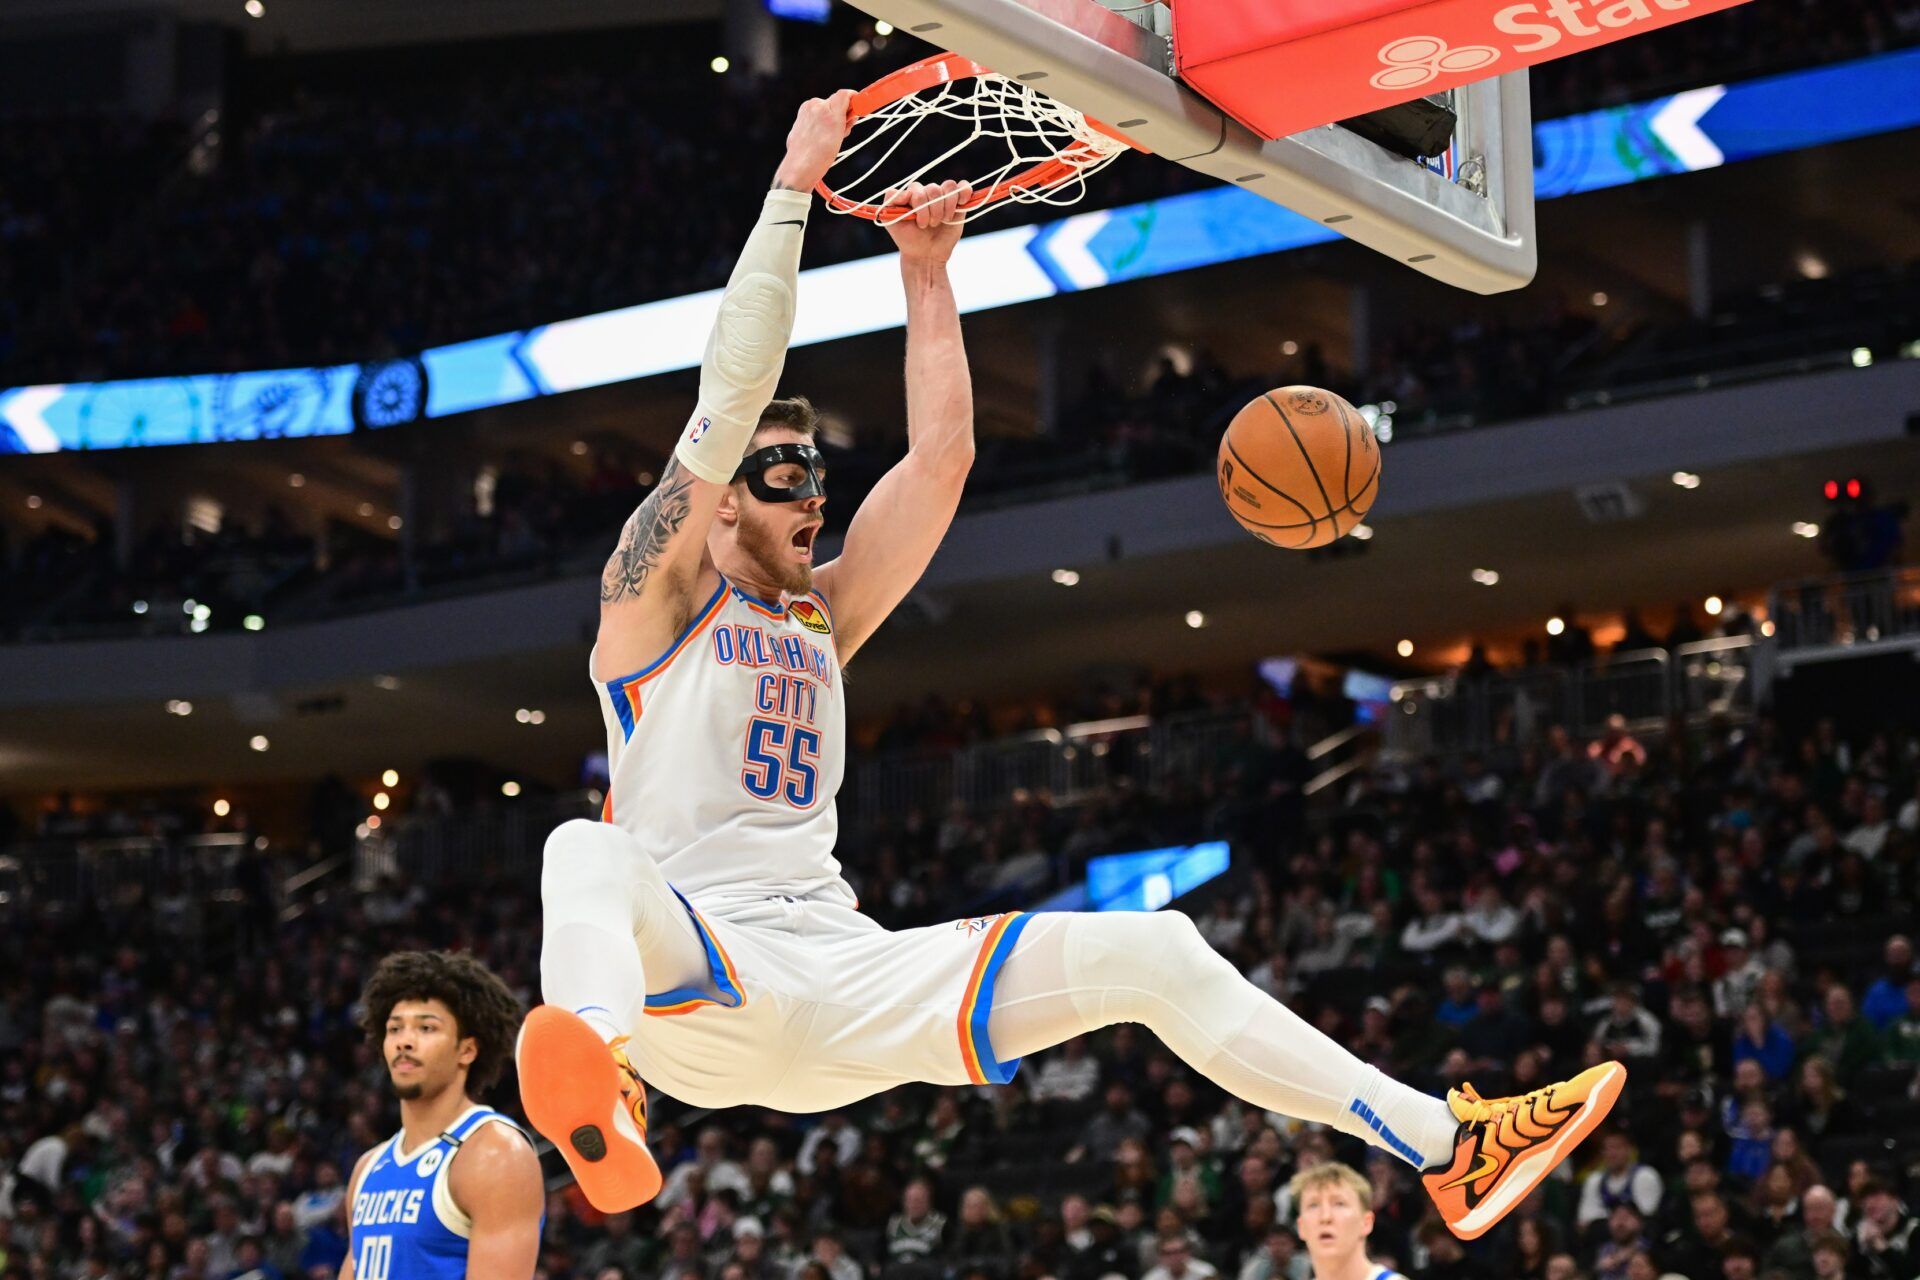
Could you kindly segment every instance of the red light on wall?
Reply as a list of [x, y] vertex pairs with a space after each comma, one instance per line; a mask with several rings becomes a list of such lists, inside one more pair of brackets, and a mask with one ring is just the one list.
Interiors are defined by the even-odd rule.
[[1858, 499], [1861, 495], [1861, 482], [1856, 478], [1849, 479], [1846, 485], [1846, 492], [1849, 499]]
[[1840, 491], [1840, 487], [1838, 481], [1828, 480], [1824, 486], [1824, 496], [1829, 501], [1833, 501], [1838, 499]]

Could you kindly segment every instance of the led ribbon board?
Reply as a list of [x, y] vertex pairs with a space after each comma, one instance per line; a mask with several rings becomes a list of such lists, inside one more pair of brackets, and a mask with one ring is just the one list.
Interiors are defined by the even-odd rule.
[[1231, 849], [1224, 840], [1096, 857], [1089, 859], [1086, 880], [1061, 891], [1031, 909], [1042, 910], [1155, 911], [1229, 870]]
[[[95, 449], [325, 435], [388, 427], [698, 366], [720, 293], [713, 290], [433, 349], [411, 357], [331, 367], [24, 387], [0, 391], [0, 453]], [[1534, 140], [1537, 199], [1547, 200], [1920, 126], [1920, 49], [1727, 86], [1706, 87], [1642, 103], [1538, 123]], [[967, 237], [959, 244], [952, 271], [961, 311], [973, 312], [1335, 240], [1327, 228], [1236, 189], [1221, 188]], [[803, 272], [793, 346], [809, 345], [902, 326], [904, 306], [891, 254]]]

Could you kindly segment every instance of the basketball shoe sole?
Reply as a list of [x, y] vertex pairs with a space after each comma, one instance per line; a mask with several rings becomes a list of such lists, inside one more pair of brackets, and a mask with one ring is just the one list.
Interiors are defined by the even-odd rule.
[[645, 1140], [645, 1086], [626, 1057], [622, 1039], [608, 1045], [578, 1014], [543, 1004], [529, 1013], [518, 1036], [515, 1053], [523, 1107], [531, 1125], [560, 1150], [588, 1201], [602, 1213], [622, 1213], [652, 1200], [661, 1189], [662, 1176]]

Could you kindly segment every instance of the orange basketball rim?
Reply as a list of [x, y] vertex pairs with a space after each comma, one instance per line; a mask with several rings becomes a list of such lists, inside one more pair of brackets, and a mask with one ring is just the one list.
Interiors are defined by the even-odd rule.
[[[994, 137], [1008, 142], [1011, 160], [973, 183], [974, 193], [959, 209], [967, 219], [1002, 201], [1068, 203], [1081, 197], [1086, 177], [1128, 150], [1146, 150], [1111, 127], [956, 53], [945, 53], [923, 59], [888, 74], [853, 96], [847, 113], [850, 139], [864, 123], [877, 123], [879, 131], [843, 150], [835, 165], [851, 159], [887, 132], [903, 132], [936, 115], [964, 118], [974, 125], [974, 140]], [[905, 176], [879, 177], [877, 172], [898, 147], [898, 138], [863, 175], [834, 184], [831, 172], [816, 188], [831, 210], [878, 222], [889, 220], [888, 194], [910, 182], [951, 177], [928, 172], [961, 148]], [[1032, 156], [1022, 146], [1044, 138], [1053, 154]]]

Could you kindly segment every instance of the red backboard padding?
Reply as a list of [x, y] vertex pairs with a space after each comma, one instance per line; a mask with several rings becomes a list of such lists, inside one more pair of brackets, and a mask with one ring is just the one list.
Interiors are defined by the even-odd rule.
[[1175, 66], [1183, 82], [1258, 134], [1274, 139], [1729, 8], [1747, 0], [1173, 0]]
[[1212, 0], [1197, 5], [1193, 0], [1179, 0], [1172, 6], [1176, 19], [1176, 38], [1193, 61], [1204, 64], [1290, 42], [1426, 6], [1431, 0]]

